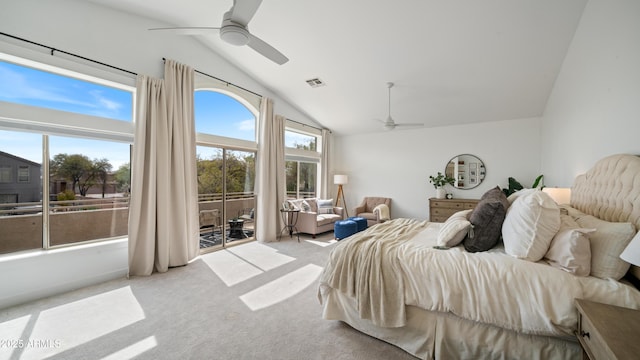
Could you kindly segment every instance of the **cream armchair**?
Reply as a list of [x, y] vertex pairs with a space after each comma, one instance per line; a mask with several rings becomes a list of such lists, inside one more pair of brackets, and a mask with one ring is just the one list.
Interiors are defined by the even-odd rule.
[[353, 212], [354, 216], [361, 217], [367, 219], [368, 227], [386, 220], [383, 216], [381, 219], [380, 211], [375, 208], [383, 204], [385, 204], [390, 213], [391, 205], [391, 198], [381, 197], [365, 197], [360, 205], [355, 208]]

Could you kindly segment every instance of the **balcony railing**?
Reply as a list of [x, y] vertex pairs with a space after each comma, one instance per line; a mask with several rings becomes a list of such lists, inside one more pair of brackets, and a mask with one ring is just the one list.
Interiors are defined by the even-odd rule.
[[[49, 240], [51, 246], [118, 237], [127, 235], [128, 229], [128, 217], [129, 197], [112, 197], [108, 198], [83, 199], [56, 201], [49, 201]], [[24, 202], [22, 203], [4, 203], [0, 205], [0, 254], [23, 250], [42, 248], [42, 202]], [[226, 217], [220, 219], [222, 227], [228, 230], [230, 220], [240, 216], [247, 209], [255, 209], [255, 194], [250, 192], [227, 193], [226, 208]], [[198, 204], [199, 210], [219, 209], [221, 216], [223, 203], [221, 194], [200, 194]], [[245, 221], [244, 228], [253, 231], [254, 221]]]

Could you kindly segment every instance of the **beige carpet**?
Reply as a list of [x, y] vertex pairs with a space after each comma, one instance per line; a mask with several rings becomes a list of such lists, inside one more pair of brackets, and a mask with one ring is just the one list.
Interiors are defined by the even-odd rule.
[[300, 243], [285, 237], [281, 242], [263, 244], [252, 242], [204, 255], [186, 267], [172, 269], [165, 274], [116, 280], [11, 308], [0, 310], [0, 359], [278, 359], [416, 359], [398, 348], [363, 334], [339, 322], [321, 319], [321, 308], [316, 296], [318, 276], [332, 246], [332, 232], [315, 239], [303, 236]]

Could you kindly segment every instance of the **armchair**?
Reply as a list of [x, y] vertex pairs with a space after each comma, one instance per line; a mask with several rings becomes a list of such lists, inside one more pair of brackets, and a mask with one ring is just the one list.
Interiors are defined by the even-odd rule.
[[362, 217], [366, 219], [369, 227], [373, 225], [388, 220], [380, 217], [380, 210], [376, 210], [376, 206], [384, 204], [390, 210], [391, 202], [391, 198], [379, 197], [365, 197], [360, 205], [355, 208], [353, 212], [357, 217]]

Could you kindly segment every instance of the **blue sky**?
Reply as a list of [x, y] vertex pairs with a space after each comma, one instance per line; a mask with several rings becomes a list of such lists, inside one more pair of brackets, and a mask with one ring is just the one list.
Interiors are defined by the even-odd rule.
[[[123, 121], [132, 121], [132, 96], [131, 92], [5, 62], [0, 61], [0, 100], [5, 101], [108, 118]], [[225, 95], [210, 91], [196, 91], [195, 98], [196, 131], [255, 141], [255, 116], [239, 102]], [[82, 153], [91, 159], [108, 158], [115, 170], [122, 164], [129, 162], [129, 146], [126, 144], [67, 137], [50, 136], [50, 156], [60, 153]], [[0, 150], [40, 163], [41, 159], [41, 135], [23, 132], [0, 130]]]
[[[9, 62], [0, 61], [0, 101], [4, 101], [102, 117], [120, 121], [132, 121], [133, 113], [132, 92], [14, 64]], [[195, 105], [196, 131], [251, 141], [255, 141], [255, 117], [244, 105], [229, 96], [213, 91], [195, 91]], [[50, 157], [60, 153], [87, 155], [91, 159], [107, 158], [115, 170], [120, 166], [129, 162], [129, 144], [68, 137], [50, 136]], [[34, 133], [0, 130], [0, 150], [38, 163], [42, 163], [42, 136]], [[310, 137], [287, 131], [285, 144], [293, 147], [295, 143], [307, 143]], [[199, 147], [202, 157], [208, 157], [215, 153]]]

